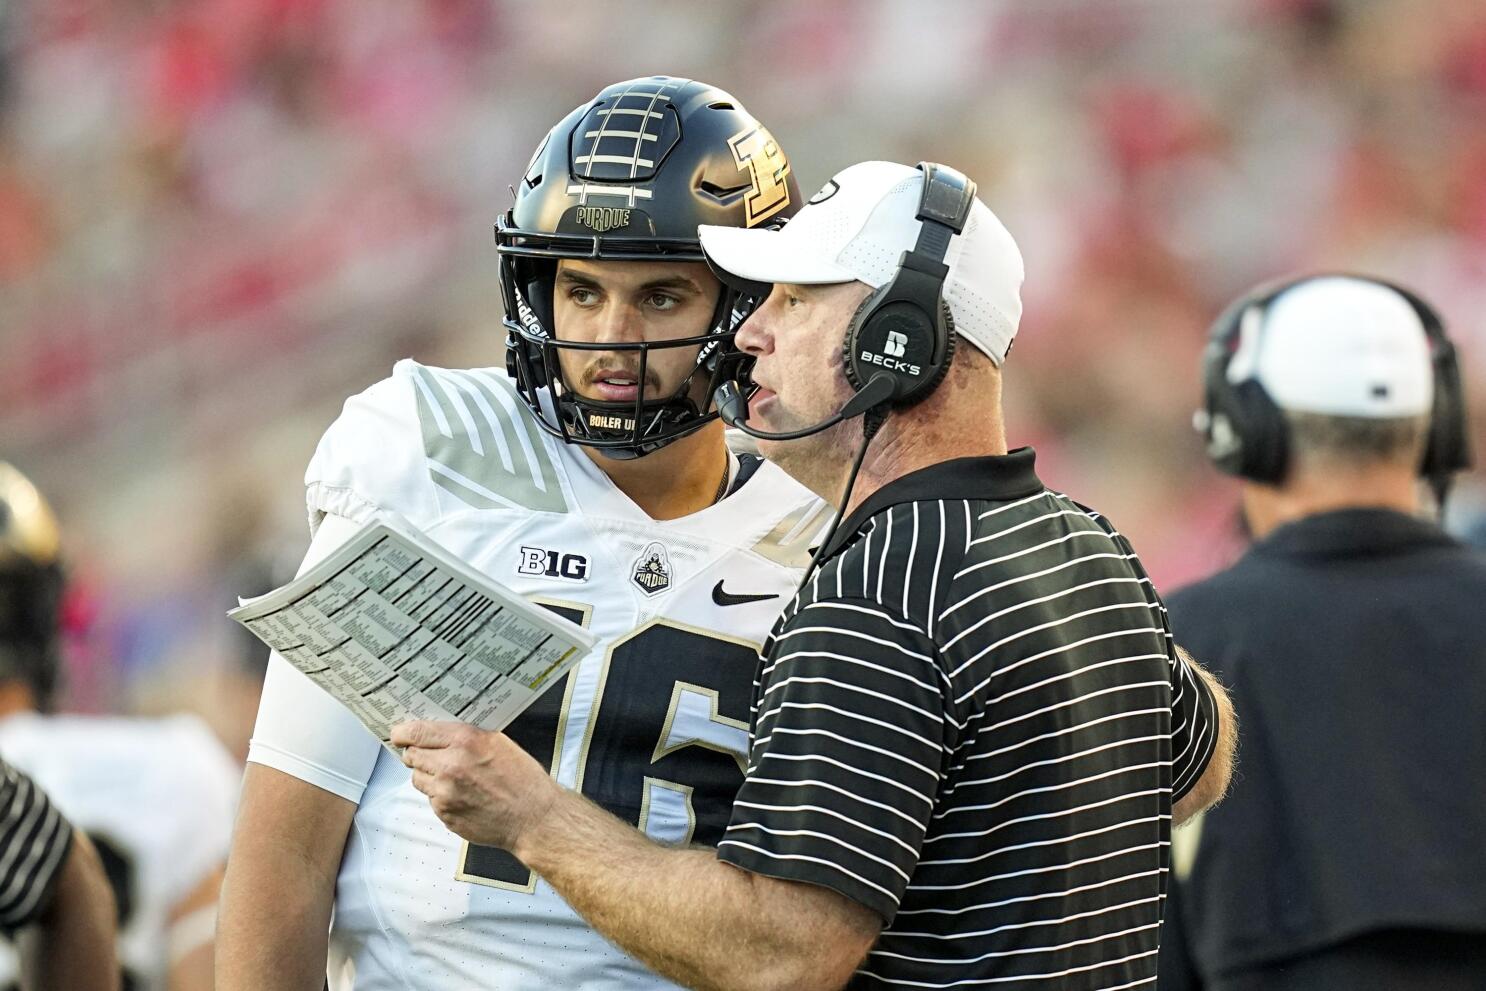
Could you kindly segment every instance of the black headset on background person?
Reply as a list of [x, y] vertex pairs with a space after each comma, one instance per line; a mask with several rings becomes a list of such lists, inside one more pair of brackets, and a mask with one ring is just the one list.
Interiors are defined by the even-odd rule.
[[[1428, 340], [1433, 376], [1433, 397], [1427, 439], [1418, 472], [1432, 487], [1442, 512], [1453, 474], [1472, 465], [1465, 401], [1456, 352], [1438, 313], [1418, 295], [1398, 285], [1379, 278], [1341, 273], [1320, 273], [1263, 285], [1229, 306], [1213, 324], [1203, 358], [1204, 405], [1194, 417], [1194, 425], [1203, 436], [1209, 457], [1222, 472], [1260, 483], [1277, 484], [1286, 476], [1290, 460], [1290, 429], [1283, 412], [1255, 377], [1236, 383], [1228, 381], [1228, 368], [1247, 334], [1262, 338], [1270, 307], [1285, 293], [1316, 278], [1349, 278], [1390, 289], [1406, 301], [1418, 317]], [[1255, 339], [1252, 346], [1262, 348], [1262, 339]]]
[[791, 440], [815, 434], [848, 419], [864, 415], [863, 439], [854, 460], [833, 523], [814, 554], [802, 580], [802, 588], [831, 549], [871, 439], [891, 408], [905, 408], [923, 400], [942, 382], [952, 362], [955, 345], [953, 320], [943, 292], [949, 269], [945, 260], [952, 237], [964, 231], [975, 199], [977, 185], [957, 169], [922, 161], [917, 167], [924, 175], [916, 218], [922, 223], [915, 247], [902, 253], [895, 278], [866, 297], [851, 319], [842, 344], [845, 377], [856, 392], [834, 416], [801, 430], [773, 433], [747, 427], [747, 400], [737, 382], [723, 383], [713, 398], [724, 423], [758, 439]]
[[955, 346], [953, 321], [942, 291], [949, 271], [945, 259], [952, 236], [963, 232], [975, 199], [977, 185], [957, 169], [922, 161], [923, 185], [916, 218], [923, 223], [915, 246], [901, 255], [896, 276], [865, 299], [849, 323], [842, 346], [845, 377], [856, 392], [837, 414], [812, 426], [791, 432], [770, 433], [747, 427], [747, 402], [737, 382], [724, 383], [714, 398], [722, 419], [730, 426], [760, 439], [789, 440], [808, 436], [855, 417], [870, 414], [866, 433], [868, 440], [880, 424], [884, 407], [904, 408], [925, 399], [945, 377], [952, 361]]

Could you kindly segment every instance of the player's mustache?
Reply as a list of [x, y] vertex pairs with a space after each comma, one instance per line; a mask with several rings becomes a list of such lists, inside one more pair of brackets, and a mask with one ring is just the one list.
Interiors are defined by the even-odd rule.
[[[585, 367], [582, 376], [582, 385], [592, 385], [602, 378], [628, 378], [640, 382], [640, 367], [638, 362], [612, 358], [594, 360]], [[660, 385], [659, 377], [652, 368], [647, 367], [643, 382], [644, 390], [658, 389]]]

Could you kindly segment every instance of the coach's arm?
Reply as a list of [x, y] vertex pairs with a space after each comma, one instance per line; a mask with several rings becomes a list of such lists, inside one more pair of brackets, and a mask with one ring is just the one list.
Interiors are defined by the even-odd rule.
[[1178, 652], [1190, 670], [1201, 679], [1214, 701], [1216, 724], [1216, 740], [1213, 752], [1205, 769], [1197, 782], [1172, 808], [1173, 825], [1179, 825], [1199, 812], [1217, 803], [1226, 792], [1230, 782], [1237, 743], [1238, 730], [1236, 717], [1229, 695], [1216, 678], [1199, 666], [1185, 650], [1178, 647]]
[[393, 726], [392, 743], [406, 747], [405, 760], [413, 769], [413, 784], [430, 797], [435, 812], [452, 830], [473, 842], [506, 848], [549, 882], [597, 931], [661, 975], [699, 991], [834, 991], [844, 986], [877, 939], [883, 920], [873, 911], [827, 888], [750, 873], [719, 860], [714, 850], [663, 847], [578, 794], [558, 786], [547, 771], [507, 737], [461, 724], [424, 722]]

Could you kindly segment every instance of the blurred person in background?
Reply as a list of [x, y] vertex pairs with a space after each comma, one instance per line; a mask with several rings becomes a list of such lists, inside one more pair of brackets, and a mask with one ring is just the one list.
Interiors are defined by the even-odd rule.
[[[198, 718], [182, 715], [157, 720], [51, 714], [62, 664], [58, 614], [63, 590], [59, 527], [45, 499], [17, 469], [0, 461], [0, 755], [35, 779], [76, 827], [87, 832], [110, 882], [117, 911], [118, 955], [124, 991], [207, 991], [211, 988], [213, 926], [240, 771], [213, 734]], [[17, 979], [17, 959], [8, 948], [0, 948], [0, 988]]]
[[[697, 81], [655, 75], [609, 86], [554, 125], [533, 156], [496, 231], [507, 333], [504, 369], [449, 370], [399, 361], [392, 376], [351, 399], [323, 437], [305, 476], [313, 531], [307, 567], [382, 514], [404, 518], [474, 567], [593, 630], [598, 645], [508, 727], [550, 775], [662, 843], [712, 845], [720, 840], [742, 778], [758, 644], [802, 573], [810, 537], [829, 514], [821, 501], [761, 458], [730, 454], [711, 396], [741, 356], [725, 346], [754, 301], [721, 285], [702, 260], [697, 225], [759, 226], [792, 214], [800, 202], [788, 161], [767, 130], [725, 92]], [[673, 986], [607, 942], [507, 849], [465, 844], [442, 824], [410, 782], [410, 772], [351, 713], [277, 655], [269, 663], [223, 898], [217, 977], [223, 991], [314, 991], [328, 977], [335, 990]]]
[[20, 991], [112, 991], [120, 986], [116, 950], [115, 908], [109, 880], [96, 850], [83, 832], [74, 829], [31, 780], [0, 759], [0, 932], [16, 941], [20, 968], [18, 978]]
[[1391, 284], [1370, 278], [1322, 275], [1258, 289], [1231, 307], [1215, 324], [1204, 362], [1205, 404], [1197, 418], [1216, 466], [1241, 478], [1244, 513], [1257, 543], [1232, 567], [1168, 597], [1173, 631], [1225, 681], [1244, 720], [1245, 744], [1230, 796], [1174, 838], [1175, 881], [1163, 936], [1161, 991], [1480, 989], [1486, 985], [1486, 796], [1479, 783], [1486, 740], [1486, 560], [1447, 535], [1426, 514], [1421, 475], [1442, 499], [1452, 475], [1470, 464], [1464, 401], [1454, 350], [1437, 315], [1422, 299]]

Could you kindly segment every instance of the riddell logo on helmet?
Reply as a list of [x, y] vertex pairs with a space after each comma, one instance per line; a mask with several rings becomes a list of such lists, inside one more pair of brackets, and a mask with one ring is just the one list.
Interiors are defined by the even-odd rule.
[[603, 233], [613, 229], [627, 227], [630, 222], [631, 210], [625, 208], [603, 207], [577, 207], [576, 222], [599, 233]]

